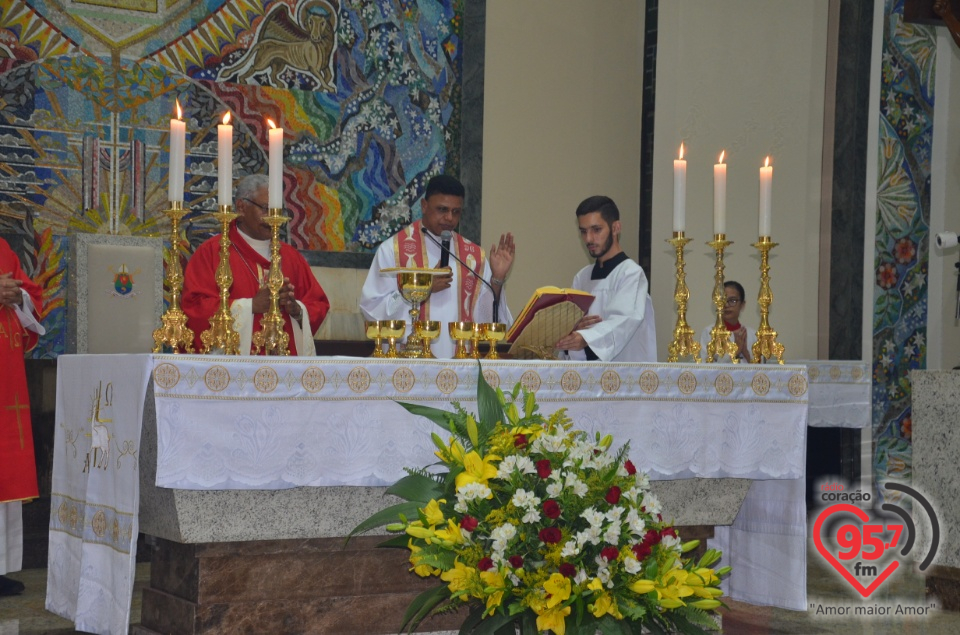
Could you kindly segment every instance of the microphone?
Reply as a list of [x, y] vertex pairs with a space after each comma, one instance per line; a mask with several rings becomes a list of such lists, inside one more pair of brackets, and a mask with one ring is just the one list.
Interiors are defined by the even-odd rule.
[[435, 244], [441, 248], [441, 254], [440, 267], [446, 266], [449, 261], [449, 257], [451, 257], [476, 278], [490, 289], [494, 297], [493, 304], [493, 322], [499, 322], [499, 308], [500, 300], [499, 296], [488, 281], [484, 279], [482, 275], [476, 272], [452, 252], [449, 245], [453, 233], [448, 230], [444, 230], [441, 234], [442, 242], [437, 240], [429, 232], [426, 227], [421, 227], [421, 232]]
[[449, 266], [450, 246], [452, 232], [448, 230], [444, 230], [441, 234], [441, 255], [438, 267], [443, 268]]

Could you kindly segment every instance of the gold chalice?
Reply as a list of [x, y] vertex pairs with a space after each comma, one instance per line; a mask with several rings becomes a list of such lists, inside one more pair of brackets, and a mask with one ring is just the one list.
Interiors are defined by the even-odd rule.
[[449, 323], [449, 334], [456, 342], [456, 347], [454, 359], [469, 359], [470, 355], [467, 350], [466, 345], [466, 341], [472, 339], [473, 335], [473, 322], [458, 321]]
[[389, 358], [396, 358], [400, 357], [396, 347], [396, 342], [404, 336], [406, 329], [406, 322], [403, 320], [383, 320], [378, 322], [381, 336], [387, 338], [388, 342], [388, 349], [384, 357]]
[[475, 322], [472, 327], [471, 346], [471, 357], [474, 359], [480, 359], [480, 349], [479, 344], [484, 334], [484, 324]]
[[436, 359], [432, 353], [430, 345], [430, 341], [438, 337], [441, 332], [441, 323], [438, 321], [419, 321], [414, 323], [414, 328], [415, 334], [421, 338], [423, 343], [422, 358], [431, 359]]
[[399, 290], [403, 298], [411, 305], [410, 313], [411, 333], [407, 339], [405, 351], [402, 356], [414, 358], [424, 357], [424, 342], [413, 326], [418, 322], [422, 303], [428, 299], [432, 291], [433, 276], [448, 273], [450, 269], [398, 268], [400, 267], [381, 269], [381, 275], [397, 275]]
[[497, 352], [497, 343], [505, 338], [507, 330], [505, 323], [486, 323], [481, 326], [483, 326], [483, 338], [488, 341], [490, 347], [485, 359], [498, 359], [500, 358]]
[[367, 320], [365, 323], [365, 329], [366, 337], [374, 341], [374, 350], [371, 357], [378, 358], [385, 357], [382, 348], [382, 337], [379, 322], [374, 320]]

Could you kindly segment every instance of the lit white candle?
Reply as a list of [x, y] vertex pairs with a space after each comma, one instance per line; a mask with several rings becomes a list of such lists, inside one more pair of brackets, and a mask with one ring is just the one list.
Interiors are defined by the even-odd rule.
[[725, 151], [722, 151], [717, 163], [714, 166], [714, 234], [725, 234], [726, 204], [727, 166], [724, 162]]
[[268, 162], [269, 174], [268, 180], [269, 188], [268, 208], [283, 208], [283, 128], [277, 128], [272, 120], [267, 119], [270, 128], [268, 132], [269, 150], [269, 158]]
[[182, 110], [178, 100], [176, 100], [177, 117], [170, 120], [170, 127], [168, 179], [168, 201], [183, 201], [185, 170], [185, 123], [182, 119]]
[[767, 237], [771, 236], [771, 211], [772, 189], [772, 178], [773, 168], [770, 164], [770, 159], [768, 155], [765, 161], [764, 166], [760, 168], [759, 220], [759, 237]]
[[687, 162], [683, 158], [684, 148], [681, 142], [678, 159], [674, 161], [674, 198], [673, 221], [673, 232], [685, 232], [685, 206], [686, 176]]
[[218, 199], [219, 205], [232, 205], [232, 159], [233, 137], [233, 127], [229, 123], [231, 113], [227, 112], [223, 118], [223, 123], [218, 126]]

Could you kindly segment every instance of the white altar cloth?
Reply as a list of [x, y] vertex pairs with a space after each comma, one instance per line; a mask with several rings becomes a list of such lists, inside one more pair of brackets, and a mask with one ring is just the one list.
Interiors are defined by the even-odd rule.
[[[299, 486], [390, 485], [404, 475], [404, 468], [435, 463], [432, 422], [408, 413], [393, 400], [427, 404], [449, 409], [454, 400], [475, 411], [477, 362], [472, 360], [387, 360], [344, 358], [268, 360], [260, 358], [158, 355], [154, 357], [158, 437], [157, 486], [181, 489], [276, 489]], [[804, 445], [808, 394], [804, 367], [709, 366], [500, 361], [482, 363], [489, 382], [509, 390], [518, 382], [536, 391], [542, 412], [549, 414], [565, 406], [579, 428], [611, 434], [618, 445], [630, 441], [630, 459], [654, 479], [703, 478], [798, 479], [804, 475]]]
[[[732, 575], [723, 581], [723, 590], [732, 598], [753, 604], [774, 606], [801, 611], [807, 610], [806, 595], [806, 548], [808, 540], [806, 517], [806, 478], [754, 481], [732, 525], [715, 527], [715, 536], [708, 545], [732, 556], [730, 562], [741, 575]], [[799, 361], [807, 367], [809, 380], [809, 427], [865, 428], [870, 422], [872, 385], [867, 361]]]
[[139, 502], [139, 450], [145, 392], [152, 368], [146, 355], [61, 355], [58, 360], [53, 480], [52, 484], [46, 610], [74, 621], [77, 631], [116, 634], [126, 633], [129, 627], [131, 598], [134, 581]]

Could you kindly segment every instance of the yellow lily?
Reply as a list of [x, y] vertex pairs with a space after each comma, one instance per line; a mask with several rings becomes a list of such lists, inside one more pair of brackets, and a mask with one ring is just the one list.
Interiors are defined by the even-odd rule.
[[431, 527], [444, 523], [444, 517], [441, 509], [440, 508], [440, 503], [447, 502], [442, 499], [440, 501], [432, 500], [421, 510], [423, 513], [427, 524]]
[[435, 454], [441, 461], [453, 465], [462, 465], [464, 462], [464, 455], [465, 451], [461, 443], [455, 439], [451, 438], [449, 447], [442, 450], [438, 450]]
[[422, 562], [423, 554], [421, 554], [423, 548], [415, 545], [411, 539], [408, 543], [408, 547], [411, 553], [410, 554], [409, 562], [414, 565], [411, 570], [421, 577], [428, 577], [440, 573], [440, 570]]
[[559, 607], [548, 608], [538, 615], [536, 622], [538, 631], [545, 631], [549, 629], [556, 635], [565, 635], [565, 616], [569, 615], [571, 611], [571, 606], [566, 606], [561, 608]]
[[455, 482], [457, 491], [467, 484], [477, 482], [486, 485], [489, 479], [496, 477], [497, 473], [497, 468], [490, 463], [500, 460], [499, 456], [491, 454], [481, 459], [480, 455], [475, 451], [471, 451], [464, 456], [463, 462], [464, 471], [457, 475]]
[[484, 593], [486, 593], [486, 613], [491, 616], [496, 608], [501, 605], [503, 595], [506, 589], [506, 584], [504, 579], [500, 573], [493, 569], [490, 569], [479, 574], [481, 580], [484, 585]]
[[476, 587], [479, 581], [476, 569], [463, 565], [460, 561], [455, 561], [454, 569], [443, 572], [440, 577], [444, 581], [448, 583], [448, 587], [453, 594], [462, 591], [467, 591], [460, 597], [466, 602], [469, 598], [469, 592]]
[[436, 535], [444, 544], [444, 546], [451, 546], [461, 544], [463, 543], [463, 537], [461, 533], [459, 525], [452, 519], [448, 519], [445, 528], [435, 530]]
[[653, 580], [643, 579], [638, 579], [630, 584], [629, 588], [636, 593], [642, 595], [654, 590], [655, 590], [655, 583]]
[[544, 589], [551, 596], [547, 598], [547, 608], [552, 608], [568, 599], [571, 593], [571, 580], [559, 573], [553, 573], [548, 580], [544, 582]]

